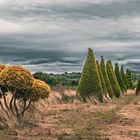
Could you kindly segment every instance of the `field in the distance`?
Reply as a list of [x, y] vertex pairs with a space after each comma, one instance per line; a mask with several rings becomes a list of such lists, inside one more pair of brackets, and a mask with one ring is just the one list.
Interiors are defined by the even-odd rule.
[[0, 140], [140, 140], [140, 100], [139, 96], [135, 96], [134, 91], [130, 91], [125, 95], [118, 99], [114, 99], [108, 103], [105, 103], [96, 105], [92, 104], [74, 103], [69, 103], [65, 104], [63, 103], [59, 104], [57, 103], [52, 105], [46, 104], [45, 101], [39, 103], [35, 106], [32, 107], [26, 115], [24, 122], [20, 125], [12, 126], [14, 127], [9, 129], [1, 128], [0, 133]]

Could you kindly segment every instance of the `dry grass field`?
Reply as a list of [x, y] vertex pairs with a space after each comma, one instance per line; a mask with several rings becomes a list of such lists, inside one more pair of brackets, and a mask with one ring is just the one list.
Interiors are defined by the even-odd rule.
[[[8, 128], [0, 126], [0, 140], [140, 140], [140, 97], [134, 95], [134, 91], [130, 91], [124, 96], [119, 99], [114, 99], [106, 103], [94, 105], [95, 104], [86, 104], [78, 102], [72, 103], [70, 102], [68, 103], [56, 101], [52, 98], [50, 102], [42, 101], [37, 104], [38, 105], [33, 105], [24, 118], [21, 124], [16, 124]], [[58, 95], [60, 99], [62, 97]]]

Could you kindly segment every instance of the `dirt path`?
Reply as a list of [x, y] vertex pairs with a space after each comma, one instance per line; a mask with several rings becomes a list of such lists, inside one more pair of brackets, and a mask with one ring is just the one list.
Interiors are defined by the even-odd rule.
[[[22, 125], [21, 127], [17, 126], [13, 134], [9, 132], [10, 139], [8, 137], [4, 138], [4, 135], [2, 140], [82, 140], [134, 140], [140, 140], [140, 96], [136, 96], [132, 93], [118, 99], [114, 99], [110, 103], [106, 103], [98, 105], [88, 104], [59, 104], [46, 106], [42, 103], [38, 105], [39, 110], [35, 110], [35, 114], [31, 113], [27, 114], [29, 119], [24, 121], [24, 128]], [[1, 140], [1, 136], [0, 139]]]

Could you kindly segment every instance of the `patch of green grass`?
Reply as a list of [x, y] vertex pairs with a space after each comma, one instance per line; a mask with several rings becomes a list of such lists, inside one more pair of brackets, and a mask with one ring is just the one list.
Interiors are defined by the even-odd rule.
[[68, 134], [62, 132], [62, 133], [57, 134], [57, 138], [60, 140], [73, 140], [82, 139], [103, 140], [108, 140], [108, 139], [105, 135], [102, 139], [102, 137], [100, 133], [100, 125], [103, 123], [110, 123], [113, 119], [115, 114], [115, 110], [109, 110], [111, 111], [99, 112], [100, 111], [94, 112], [88, 112], [72, 111], [66, 114], [62, 114], [63, 118], [59, 118], [59, 120], [58, 124], [59, 128], [57, 129], [64, 128], [62, 129], [72, 128], [70, 129], [74, 132], [71, 134], [66, 135]]
[[127, 98], [126, 97], [123, 103], [123, 105], [127, 105], [132, 103], [133, 101], [134, 103], [134, 98], [135, 97], [131, 96]]

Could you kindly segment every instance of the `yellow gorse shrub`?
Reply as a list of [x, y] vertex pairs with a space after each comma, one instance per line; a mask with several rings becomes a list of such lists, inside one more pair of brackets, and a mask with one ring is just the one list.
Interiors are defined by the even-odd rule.
[[3, 64], [0, 64], [0, 72], [6, 68], [7, 67]]
[[[18, 119], [22, 114], [22, 118], [23, 117], [25, 112], [30, 106], [32, 102], [36, 102], [40, 100], [40, 99], [44, 99], [48, 98], [50, 93], [50, 89], [49, 85], [42, 81], [34, 79], [34, 78], [30, 71], [29, 71], [25, 68], [19, 65], [14, 65], [6, 67], [5, 65], [0, 64], [0, 81], [1, 97], [3, 96], [5, 108], [6, 109], [15, 115], [16, 115]], [[5, 94], [7, 91], [9, 95], [10, 94], [12, 94], [10, 101], [10, 104], [7, 103], [7, 94]], [[18, 106], [17, 100], [18, 102], [18, 100], [22, 101], [22, 107]], [[9, 91], [10, 91], [12, 92], [8, 92]], [[3, 106], [2, 103], [1, 105]]]
[[19, 65], [12, 65], [14, 66], [9, 66], [4, 69], [0, 74], [0, 85], [5, 86], [6, 86], [17, 89], [23, 90], [27, 90], [31, 88], [34, 82], [34, 78], [32, 74], [25, 68]]
[[40, 99], [44, 99], [49, 97], [50, 91], [51, 90], [49, 85], [42, 81], [38, 80], [37, 81], [35, 78], [34, 83], [32, 87], [30, 92], [31, 94], [31, 99], [35, 101]]

